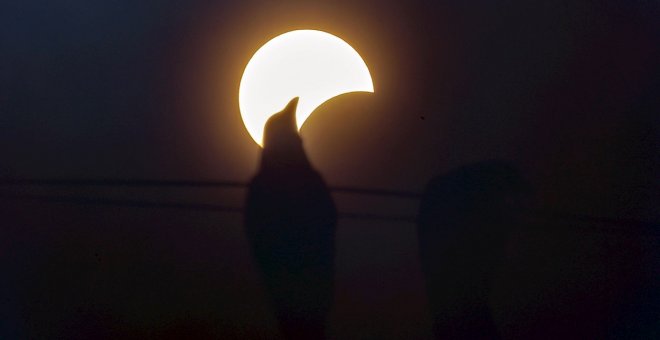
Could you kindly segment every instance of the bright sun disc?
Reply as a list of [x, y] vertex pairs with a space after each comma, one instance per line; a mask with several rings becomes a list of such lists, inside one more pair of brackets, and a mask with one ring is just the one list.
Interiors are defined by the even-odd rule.
[[262, 146], [264, 125], [269, 117], [283, 109], [292, 98], [299, 97], [296, 116], [299, 130], [315, 109], [326, 101], [339, 95], [351, 92], [374, 92], [373, 83], [367, 66], [359, 54], [348, 44], [340, 38], [325, 32], [314, 30], [296, 30], [278, 36], [269, 41], [258, 50], [248, 63], [241, 80], [239, 91], [239, 105], [243, 121], [252, 138]]

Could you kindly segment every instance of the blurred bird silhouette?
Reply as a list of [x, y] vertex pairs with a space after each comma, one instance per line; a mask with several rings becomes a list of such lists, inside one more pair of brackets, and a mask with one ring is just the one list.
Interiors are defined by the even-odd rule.
[[509, 232], [518, 222], [518, 213], [525, 202], [530, 188], [515, 168], [504, 161], [485, 161], [456, 169], [445, 175], [436, 177], [429, 182], [423, 195], [418, 220], [418, 233], [421, 258], [433, 320], [435, 337], [439, 339], [496, 339], [500, 338], [491, 314], [489, 303], [491, 279], [504, 255]]
[[245, 216], [246, 232], [269, 295], [283, 335], [289, 339], [323, 339], [325, 321], [333, 300], [335, 230], [337, 218], [336, 208], [323, 178], [314, 170], [306, 156], [301, 139], [297, 131], [295, 114], [298, 98], [293, 98], [284, 110], [272, 116], [266, 123], [264, 134], [264, 145], [259, 171], [250, 183]]

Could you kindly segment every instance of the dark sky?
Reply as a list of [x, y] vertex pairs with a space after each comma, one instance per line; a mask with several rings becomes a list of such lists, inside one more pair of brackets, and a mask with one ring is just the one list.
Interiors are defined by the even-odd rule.
[[277, 2], [221, 2], [45, 1], [4, 3], [1, 11], [0, 108], [2, 115], [1, 153], [5, 156], [0, 175], [11, 177], [89, 177], [172, 178], [248, 180], [255, 169], [258, 149], [248, 137], [240, 121], [237, 102], [237, 88], [244, 65], [255, 50], [272, 37], [295, 28], [323, 29], [344, 38], [362, 54], [373, 74], [376, 94], [345, 95], [320, 108], [302, 131], [310, 157], [330, 183], [420, 190], [431, 176], [466, 162], [494, 158], [514, 160], [553, 204], [561, 204], [561, 195], [592, 195], [610, 200], [620, 194], [612, 186], [658, 185], [652, 171], [657, 168], [658, 4], [651, 1], [571, 1], [538, 4], [516, 1], [463, 4], [459, 2]]
[[[301, 131], [309, 158], [330, 184], [420, 192], [432, 177], [467, 163], [497, 158], [512, 161], [529, 180], [543, 209], [593, 216], [657, 222], [660, 154], [660, 20], [660, 4], [656, 1], [343, 1], [38, 1], [2, 1], [0, 10], [0, 178], [105, 178], [219, 180], [248, 181], [256, 171], [260, 151], [243, 126], [238, 109], [238, 88], [243, 69], [254, 52], [269, 39], [292, 29], [320, 29], [341, 37], [359, 52], [372, 72], [375, 94], [348, 94], [329, 101], [313, 114]], [[2, 247], [17, 254], [1, 264], [16, 274], [5, 290], [15, 293], [6, 305], [23, 311], [10, 317], [19, 326], [0, 329], [18, 335], [54, 315], [77, 315], [72, 306], [106, 306], [110, 320], [120, 314], [135, 329], [189, 312], [203, 320], [244, 320], [245, 330], [255, 325], [272, 329], [273, 321], [252, 289], [257, 287], [239, 217], [188, 212], [19, 203], [6, 206], [12, 225]], [[361, 329], [375, 338], [428, 334], [413, 225], [341, 220], [338, 231], [338, 299], [334, 333], [342, 335]], [[577, 233], [567, 236], [550, 233], [521, 236], [520, 258], [533, 258], [550, 266], [529, 265], [540, 279], [558, 280], [558, 286], [529, 291], [520, 301], [535, 301], [538, 291], [570, 304], [574, 296], [593, 290], [593, 302], [602, 294], [598, 280], [617, 280], [628, 262], [619, 261], [621, 271], [606, 272], [601, 250], [641, 244], [607, 236]], [[74, 192], [97, 196], [242, 205], [242, 192], [207, 190], [143, 190], [85, 188]], [[337, 195], [338, 207], [344, 212], [416, 213], [416, 202]], [[91, 279], [102, 293], [76, 296], [86, 285]], [[87, 276], [86, 266], [97, 262], [107, 265], [95, 276]], [[51, 298], [42, 287], [52, 287], [57, 297], [40, 310], [40, 298]], [[79, 266], [61, 275], [57, 268], [69, 268], [71, 262]], [[633, 250], [614, 258], [635, 258]], [[134, 279], [142, 269], [152, 276]], [[133, 286], [136, 295], [121, 295]], [[217, 304], [230, 306], [216, 313]], [[167, 306], [160, 297], [171, 295]], [[157, 278], [164, 286], [152, 287]], [[557, 319], [570, 320], [559, 312]]]

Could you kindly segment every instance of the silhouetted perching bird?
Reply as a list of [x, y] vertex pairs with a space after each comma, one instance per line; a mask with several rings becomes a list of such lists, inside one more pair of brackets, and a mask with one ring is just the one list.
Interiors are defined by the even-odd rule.
[[256, 261], [260, 269], [273, 305], [282, 332], [288, 339], [323, 339], [325, 321], [333, 300], [335, 230], [337, 215], [335, 206], [324, 180], [312, 167], [306, 156], [301, 139], [297, 131], [295, 114], [298, 99], [294, 98], [283, 110], [270, 118], [265, 127], [263, 152], [259, 171], [250, 184], [246, 207], [245, 223], [248, 239], [251, 244]]
[[421, 202], [418, 220], [418, 233], [421, 258], [434, 325], [434, 333], [437, 339], [498, 339], [499, 335], [492, 317], [489, 302], [491, 278], [503, 256], [510, 229], [518, 223], [517, 215], [529, 192], [529, 187], [515, 168], [504, 161], [486, 161], [462, 167], [432, 179], [426, 188]]

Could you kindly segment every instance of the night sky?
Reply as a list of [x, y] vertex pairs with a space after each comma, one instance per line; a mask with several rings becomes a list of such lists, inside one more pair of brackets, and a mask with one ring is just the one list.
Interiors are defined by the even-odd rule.
[[[372, 72], [375, 94], [356, 93], [340, 96], [319, 107], [301, 130], [307, 154], [329, 185], [420, 192], [432, 177], [471, 162], [502, 158], [516, 165], [534, 189], [535, 204], [541, 211], [580, 216], [574, 220], [535, 223], [538, 228], [515, 235], [510, 252], [511, 264], [497, 285], [498, 324], [507, 338], [529, 338], [553, 324], [557, 336], [581, 334], [603, 339], [622, 302], [658, 299], [644, 294], [660, 286], [659, 224], [660, 156], [660, 4], [656, 1], [557, 1], [546, 3], [523, 1], [185, 1], [7, 1], [0, 6], [0, 179], [116, 179], [249, 181], [257, 169], [260, 151], [243, 126], [238, 108], [238, 87], [242, 72], [252, 54], [269, 39], [293, 29], [318, 29], [340, 36], [358, 51]], [[1, 284], [0, 338], [85, 338], [104, 328], [106, 337], [182, 335], [195, 331], [199, 337], [271, 338], [277, 327], [265, 304], [242, 228], [240, 214], [14, 199], [4, 196], [39, 195], [218, 204], [242, 207], [243, 189], [2, 186], [0, 268], [6, 275]], [[419, 266], [414, 224], [408, 222], [340, 219], [337, 240], [337, 294], [329, 332], [332, 338], [429, 338], [430, 330]], [[339, 212], [415, 216], [418, 204], [414, 199], [335, 194]]]

